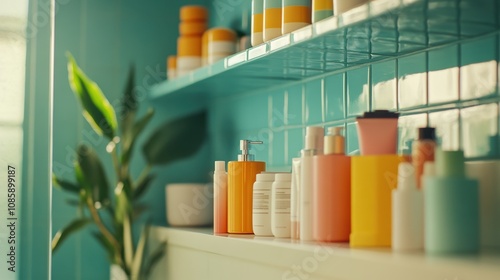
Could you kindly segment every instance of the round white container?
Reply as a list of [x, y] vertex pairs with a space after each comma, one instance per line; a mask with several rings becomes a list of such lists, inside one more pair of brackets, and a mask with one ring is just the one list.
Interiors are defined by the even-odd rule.
[[253, 186], [253, 203], [252, 220], [253, 231], [256, 236], [272, 236], [273, 234], [271, 230], [271, 189], [275, 178], [275, 174], [271, 173], [262, 173], [256, 175], [256, 181]]
[[167, 223], [171, 226], [204, 226], [211, 225], [213, 221], [213, 188], [212, 184], [186, 183], [176, 183], [166, 185], [166, 209]]
[[278, 238], [291, 238], [291, 223], [290, 219], [291, 207], [291, 173], [284, 173], [282, 174], [276, 174], [275, 181], [272, 185], [271, 198], [271, 229], [274, 236]]

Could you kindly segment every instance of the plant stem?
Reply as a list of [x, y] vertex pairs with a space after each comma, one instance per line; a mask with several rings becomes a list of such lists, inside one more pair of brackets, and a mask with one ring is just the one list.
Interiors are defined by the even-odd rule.
[[149, 174], [151, 170], [152, 166], [148, 164], [148, 165], [145, 166], [137, 180], [136, 184], [133, 185], [136, 186], [137, 186], [141, 184], [143, 180], [145, 180]]
[[104, 236], [115, 248], [115, 257], [118, 262], [120, 262], [117, 264], [121, 266], [123, 265], [123, 261], [121, 257], [121, 247], [119, 243], [112, 234], [107, 228], [102, 221], [94, 205], [92, 198], [89, 195], [87, 198], [87, 205], [91, 214], [92, 217], [99, 230]]
[[122, 181], [122, 175], [120, 171], [120, 165], [118, 156], [116, 146], [112, 151], [111, 153], [112, 159], [116, 174], [117, 178], [117, 181]]

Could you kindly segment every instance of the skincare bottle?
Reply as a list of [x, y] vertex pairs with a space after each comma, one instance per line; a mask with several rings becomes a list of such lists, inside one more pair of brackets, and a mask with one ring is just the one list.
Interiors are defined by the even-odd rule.
[[292, 32], [296, 30], [311, 24], [311, 0], [283, 0], [282, 21], [282, 34], [287, 34]]
[[240, 147], [241, 153], [238, 157], [238, 161], [232, 161], [228, 163], [228, 233], [253, 233], [252, 220], [252, 211], [253, 185], [256, 180], [256, 175], [264, 171], [265, 171], [265, 162], [255, 161], [253, 159], [253, 155], [249, 153], [250, 145], [263, 143], [260, 141], [240, 140]]
[[282, 0], [264, 0], [263, 33], [263, 38], [264, 42], [269, 41], [282, 35]]
[[300, 228], [299, 226], [300, 222], [299, 217], [300, 219], [300, 179], [301, 179], [300, 175], [301, 171], [300, 167], [301, 159], [299, 158], [292, 158], [292, 169], [291, 176], [292, 176], [291, 183], [291, 213], [290, 217], [291, 223], [291, 239], [299, 239], [300, 235]]
[[273, 183], [275, 179], [275, 173], [261, 173], [257, 174], [255, 183], [253, 185], [253, 216], [252, 220], [253, 224], [253, 231], [256, 236], [271, 236], [274, 234], [271, 230], [271, 191]]
[[312, 22], [314, 23], [329, 17], [333, 15], [333, 2], [335, 1], [329, 0], [312, 0]]
[[436, 146], [436, 139], [435, 128], [431, 127], [418, 128], [418, 139], [412, 143], [412, 162], [415, 169], [415, 175], [417, 182], [417, 187], [420, 188], [422, 187], [421, 181], [425, 162], [433, 162]]
[[214, 233], [227, 233], [227, 174], [225, 170], [225, 161], [215, 161], [214, 180], [213, 178], [214, 184]]
[[263, 37], [263, 24], [264, 0], [252, 0], [252, 11], [251, 34], [251, 44], [252, 46], [256, 46], [261, 44], [264, 42]]
[[324, 155], [315, 155], [313, 161], [313, 235], [315, 241], [328, 242], [348, 242], [351, 228], [351, 176], [351, 158], [345, 155], [344, 149], [345, 141], [341, 133], [343, 127], [330, 127], [328, 130], [328, 135], [324, 137], [325, 146]]
[[376, 110], [373, 112], [365, 112], [362, 117], [357, 117], [357, 122], [356, 124], [359, 138], [361, 155], [372, 155], [397, 154], [398, 122], [399, 114], [387, 111], [388, 110]]
[[465, 173], [465, 167], [463, 151], [444, 151], [437, 149], [435, 155], [435, 176], [424, 176], [425, 194], [425, 201], [424, 205], [425, 213], [425, 249], [427, 253], [436, 254], [465, 253], [473, 253], [478, 251], [479, 247], [479, 204], [478, 181], [467, 177]]
[[300, 194], [300, 233], [299, 231], [300, 240], [307, 241], [313, 241], [313, 209], [312, 205], [313, 193], [313, 174], [314, 170], [313, 163], [313, 155], [323, 155], [324, 139], [324, 129], [321, 127], [307, 127], [306, 130], [305, 143], [305, 147], [302, 151], [301, 162]]
[[236, 49], [237, 35], [233, 30], [226, 28], [212, 28], [205, 32], [204, 36], [206, 36], [206, 46], [207, 50], [205, 52], [207, 56], [207, 63], [212, 64], [222, 59], [235, 53]]
[[393, 190], [392, 199], [392, 250], [399, 251], [418, 250], [423, 249], [423, 193], [417, 188], [415, 176], [415, 170], [411, 163], [405, 162], [401, 162], [398, 168], [398, 188]]
[[202, 66], [202, 37], [207, 25], [208, 15], [208, 11], [204, 6], [190, 5], [181, 7], [180, 12], [180, 19], [181, 21], [179, 26], [180, 36], [177, 41], [177, 68], [176, 75], [177, 77], [182, 76], [199, 67]]
[[174, 79], [176, 78], [177, 64], [177, 57], [174, 55], [170, 55], [167, 59], [167, 79], [169, 80]]
[[280, 238], [290, 238], [291, 234], [290, 221], [291, 200], [290, 202], [291, 194], [291, 174], [287, 173], [288, 174], [276, 174], [274, 183], [272, 184], [271, 207], [271, 223], [272, 233], [275, 237]]

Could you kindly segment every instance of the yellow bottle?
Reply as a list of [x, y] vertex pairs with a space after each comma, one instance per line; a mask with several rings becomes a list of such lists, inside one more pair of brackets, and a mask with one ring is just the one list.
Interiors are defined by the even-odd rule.
[[390, 247], [392, 236], [392, 190], [397, 187], [398, 169], [398, 164], [404, 161], [404, 157], [396, 155], [370, 155], [366, 156], [356, 156], [352, 157], [351, 174], [351, 224], [350, 247]]
[[228, 211], [227, 215], [228, 221], [228, 233], [253, 233], [252, 214], [253, 185], [256, 180], [256, 175], [264, 171], [265, 171], [265, 162], [253, 161], [253, 155], [249, 154], [249, 148], [251, 144], [261, 144], [264, 142], [258, 141], [240, 140], [240, 147], [241, 153], [238, 157], [238, 161], [232, 161], [228, 163]]

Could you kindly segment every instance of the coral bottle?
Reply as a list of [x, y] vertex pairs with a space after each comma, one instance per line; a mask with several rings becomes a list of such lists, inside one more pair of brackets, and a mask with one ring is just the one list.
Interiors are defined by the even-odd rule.
[[241, 140], [240, 145], [241, 153], [238, 157], [238, 161], [232, 161], [228, 163], [228, 233], [253, 233], [252, 214], [253, 185], [256, 180], [256, 175], [264, 171], [265, 171], [265, 162], [253, 161], [253, 155], [249, 154], [249, 148], [250, 144], [262, 144], [262, 142], [254, 142], [247, 140]]
[[344, 154], [344, 137], [341, 135], [342, 127], [330, 127], [325, 138], [325, 155], [320, 155], [314, 156], [313, 163], [313, 232], [314, 240], [324, 242], [345, 242], [349, 241], [350, 230], [351, 226], [351, 176], [351, 159]]

